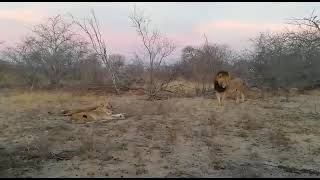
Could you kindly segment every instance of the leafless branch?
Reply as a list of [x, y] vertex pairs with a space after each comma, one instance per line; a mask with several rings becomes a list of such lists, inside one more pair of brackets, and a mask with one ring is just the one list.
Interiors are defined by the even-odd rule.
[[108, 52], [105, 40], [103, 39], [98, 20], [95, 15], [94, 10], [91, 10], [91, 12], [92, 18], [86, 19], [85, 17], [82, 22], [77, 21], [71, 16], [73, 20], [74, 23], [76, 24], [86, 33], [90, 40], [94, 50], [96, 53], [101, 59], [108, 71], [111, 73], [113, 85], [116, 92], [119, 93], [118, 82], [119, 80], [118, 75], [114, 68], [112, 63], [110, 60], [109, 56], [110, 56]]
[[318, 16], [316, 15], [315, 14], [315, 9], [314, 9], [309, 17], [299, 18], [291, 18], [289, 23], [288, 21], [288, 24], [298, 25], [299, 27], [303, 27], [303, 26], [317, 29], [318, 32], [320, 32], [320, 20]]
[[164, 84], [168, 84], [172, 79], [171, 77], [161, 83], [157, 83], [154, 77], [155, 72], [159, 70], [165, 60], [173, 53], [175, 49], [175, 45], [160, 34], [159, 30], [155, 29], [153, 30], [149, 27], [151, 20], [144, 15], [142, 11], [138, 12], [135, 6], [132, 12], [129, 17], [132, 23], [132, 26], [135, 28], [138, 35], [141, 39], [143, 46], [148, 57], [149, 65], [149, 84], [148, 93], [150, 97], [156, 96], [163, 88]]

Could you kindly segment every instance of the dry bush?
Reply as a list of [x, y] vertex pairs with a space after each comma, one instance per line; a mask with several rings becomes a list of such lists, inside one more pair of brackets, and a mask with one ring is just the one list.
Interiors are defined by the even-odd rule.
[[196, 94], [196, 86], [193, 82], [187, 81], [183, 79], [177, 79], [177, 80], [170, 82], [167, 87], [166, 90], [172, 92], [174, 97], [194, 97]]
[[196, 88], [195, 86], [196, 95], [204, 95], [209, 92], [213, 91], [213, 84], [212, 79], [217, 72], [222, 69], [230, 69], [230, 66], [227, 61], [229, 61], [231, 52], [228, 47], [222, 45], [216, 44], [209, 44], [205, 36], [205, 41], [203, 45], [199, 47], [186, 46], [182, 51], [182, 55], [181, 60], [177, 65], [180, 69], [183, 78], [187, 80], [195, 82]]
[[13, 63], [6, 61], [0, 60], [0, 88], [7, 88], [20, 86], [24, 84], [24, 82], [19, 75], [19, 71], [20, 69], [16, 67]]

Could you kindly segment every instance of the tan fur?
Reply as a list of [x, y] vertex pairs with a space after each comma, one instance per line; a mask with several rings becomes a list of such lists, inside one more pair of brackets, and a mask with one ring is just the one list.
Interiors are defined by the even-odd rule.
[[230, 81], [231, 77], [232, 76], [228, 75], [219, 73], [218, 74], [215, 79], [215, 81], [217, 81], [221, 87], [226, 88], [226, 85], [227, 87]]
[[239, 78], [235, 78], [230, 80], [230, 83], [227, 89], [226, 93], [230, 93], [231, 94], [235, 93], [236, 95], [236, 101], [238, 104], [241, 96], [241, 101], [244, 102], [245, 100], [245, 96], [244, 94], [246, 89], [244, 80], [243, 80]]
[[235, 94], [236, 96], [236, 103], [239, 103], [240, 96], [243, 103], [245, 100], [245, 96], [244, 94], [246, 89], [245, 81], [240, 78], [231, 76], [230, 73], [218, 73], [216, 77], [215, 78], [215, 85], [217, 84], [223, 88], [225, 88], [225, 91], [221, 92], [216, 91], [216, 96], [218, 100], [218, 104], [222, 106], [224, 102], [226, 95], [230, 95]]
[[70, 119], [71, 120], [78, 123], [84, 123], [97, 121], [101, 121], [115, 119], [124, 119], [124, 115], [122, 114], [113, 114], [112, 106], [108, 101], [106, 102], [101, 104], [97, 106], [89, 108], [65, 111], [62, 113], [67, 116], [71, 116]]

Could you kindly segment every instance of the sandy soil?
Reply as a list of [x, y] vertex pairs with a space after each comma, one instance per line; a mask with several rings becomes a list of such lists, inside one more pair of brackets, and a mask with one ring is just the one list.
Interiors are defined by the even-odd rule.
[[1, 91], [0, 96], [0, 177], [320, 177], [320, 91], [309, 92], [305, 94], [293, 94], [288, 99], [278, 96], [256, 99], [248, 99], [245, 103], [237, 105], [233, 100], [228, 99], [224, 107], [218, 107], [216, 99], [204, 98], [172, 98], [165, 100], [152, 102], [143, 100], [143, 96], [125, 95], [108, 97], [115, 108], [116, 113], [127, 113], [127, 119], [107, 122], [99, 122], [88, 124], [72, 124], [67, 117], [63, 117], [56, 114], [48, 114], [48, 111], [57, 112], [66, 108], [89, 105], [101, 101], [104, 97], [93, 95], [68, 95], [56, 93], [12, 93]]

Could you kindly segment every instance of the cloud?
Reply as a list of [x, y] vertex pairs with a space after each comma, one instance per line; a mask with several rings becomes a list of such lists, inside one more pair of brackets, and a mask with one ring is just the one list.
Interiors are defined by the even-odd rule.
[[23, 22], [32, 23], [41, 21], [41, 16], [37, 13], [35, 11], [29, 10], [0, 10], [0, 20], [7, 21], [14, 21]]

